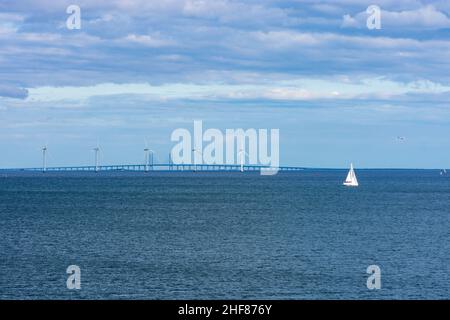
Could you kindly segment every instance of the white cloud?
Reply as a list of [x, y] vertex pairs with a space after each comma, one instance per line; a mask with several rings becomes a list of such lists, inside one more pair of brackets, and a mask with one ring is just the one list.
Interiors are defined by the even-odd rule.
[[24, 20], [24, 16], [17, 14], [8, 13], [4, 13], [0, 12], [0, 36], [4, 36], [14, 34], [17, 30], [19, 26], [23, 21]]
[[294, 31], [282, 30], [280, 31], [258, 32], [251, 33], [254, 38], [262, 43], [266, 44], [275, 49], [284, 48], [291, 46], [310, 45], [319, 45], [323, 40], [320, 34], [298, 32]]
[[155, 48], [160, 47], [171, 46], [175, 44], [173, 41], [167, 39], [163, 39], [160, 37], [156, 35], [142, 35], [130, 34], [125, 37], [125, 40], [142, 45]]
[[[267, 50], [280, 49], [301, 50], [306, 46], [321, 48], [329, 47], [330, 48], [336, 47], [348, 49], [354, 47], [368, 48], [389, 49], [422, 49], [434, 47], [438, 47], [446, 50], [450, 50], [450, 41], [442, 40], [424, 40], [422, 41], [410, 38], [399, 38], [380, 36], [354, 36], [325, 32], [320, 33], [316, 32], [302, 32], [287, 30], [279, 30], [281, 31], [257, 32], [251, 33], [250, 36], [257, 40]], [[250, 44], [254, 45], [254, 41]]]
[[357, 20], [349, 15], [350, 14], [347, 14], [343, 16], [342, 27], [358, 27], [359, 25], [359, 24], [358, 20]]
[[450, 86], [441, 85], [428, 80], [423, 80], [406, 83], [396, 82], [388, 79], [378, 78], [369, 78], [352, 82], [347, 80], [327, 79], [302, 78], [296, 79], [274, 81], [270, 83], [252, 84], [223, 84], [217, 83], [201, 84], [171, 83], [158, 86], [153, 86], [147, 83], [137, 83], [119, 84], [105, 83], [89, 87], [48, 87], [30, 88], [28, 100], [36, 102], [67, 101], [79, 101], [98, 96], [131, 95], [140, 95], [150, 97], [155, 100], [188, 99], [257, 99], [310, 101], [324, 99], [353, 99], [357, 98], [372, 99], [387, 99], [391, 97], [412, 94], [436, 94], [450, 92]]
[[195, 0], [189, 0], [184, 3], [183, 8], [183, 13], [188, 16], [205, 17], [215, 17], [225, 13], [229, 13], [230, 9], [230, 4], [226, 1], [217, 1]]
[[[314, 98], [314, 94], [311, 92], [307, 90], [299, 88], [273, 88], [273, 89], [266, 90], [268, 91], [262, 93], [262, 97], [269, 99], [278, 100], [311, 100]], [[320, 97], [325, 99], [325, 96]]]

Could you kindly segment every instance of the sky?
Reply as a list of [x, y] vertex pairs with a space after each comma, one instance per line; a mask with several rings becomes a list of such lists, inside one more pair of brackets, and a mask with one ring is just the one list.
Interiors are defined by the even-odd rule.
[[[170, 134], [177, 128], [193, 129], [193, 120], [202, 120], [204, 128], [280, 129], [280, 164], [313, 167], [348, 167], [351, 161], [358, 168], [450, 168], [450, 2], [445, 0], [336, 0], [332, 1], [286, 0], [59, 0], [0, 0], [0, 167], [39, 167], [41, 163], [41, 147], [47, 145], [49, 166], [92, 165], [94, 160], [93, 147], [101, 146], [101, 164], [142, 163], [146, 145], [155, 151], [155, 161], [166, 162], [173, 143]], [[66, 10], [72, 4], [81, 8], [81, 28], [71, 30], [65, 25], [69, 15]], [[369, 29], [366, 24], [369, 14], [365, 11], [371, 4], [381, 8], [381, 29]]]

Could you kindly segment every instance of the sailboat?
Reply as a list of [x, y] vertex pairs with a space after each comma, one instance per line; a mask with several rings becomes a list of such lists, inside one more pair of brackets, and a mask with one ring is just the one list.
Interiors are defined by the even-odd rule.
[[359, 185], [357, 180], [356, 175], [354, 171], [353, 165], [352, 163], [346, 179], [343, 184], [343, 185], [348, 186], [356, 187]]

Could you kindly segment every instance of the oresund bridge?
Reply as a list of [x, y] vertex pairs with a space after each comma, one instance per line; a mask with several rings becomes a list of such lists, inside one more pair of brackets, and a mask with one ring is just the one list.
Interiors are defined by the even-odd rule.
[[104, 172], [125, 171], [140, 172], [163, 171], [183, 171], [202, 172], [223, 171], [227, 172], [246, 171], [268, 171], [272, 170], [285, 171], [299, 171], [307, 169], [303, 167], [287, 166], [282, 166], [275, 168], [269, 166], [259, 165], [220, 164], [185, 164], [163, 163], [158, 164], [130, 164], [87, 166], [69, 166], [47, 167], [23, 168], [16, 168], [0, 169], [0, 171], [43, 172]]

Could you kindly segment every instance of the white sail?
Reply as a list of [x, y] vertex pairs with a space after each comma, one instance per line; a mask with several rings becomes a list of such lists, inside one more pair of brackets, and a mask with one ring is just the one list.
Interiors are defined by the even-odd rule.
[[348, 186], [355, 186], [355, 187], [359, 185], [357, 180], [356, 175], [353, 168], [353, 164], [351, 164], [351, 166], [350, 171], [349, 171], [346, 179], [343, 184], [343, 185]]

